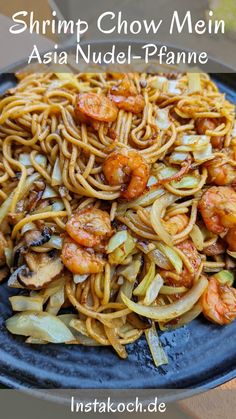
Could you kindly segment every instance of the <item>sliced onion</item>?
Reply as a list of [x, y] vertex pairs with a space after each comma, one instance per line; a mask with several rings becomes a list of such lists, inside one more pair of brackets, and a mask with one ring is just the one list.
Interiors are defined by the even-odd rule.
[[200, 302], [197, 302], [191, 309], [177, 319], [178, 320], [172, 323], [165, 323], [159, 322], [159, 326], [161, 331], [175, 330], [176, 329], [186, 325], [189, 323], [190, 323], [201, 314], [202, 310], [202, 306]]
[[57, 186], [62, 184], [62, 175], [60, 165], [60, 161], [58, 157], [55, 162], [52, 174], [52, 183], [51, 181], [52, 186]]
[[190, 236], [193, 241], [194, 244], [197, 249], [197, 250], [202, 251], [204, 247], [204, 237], [201, 230], [198, 226], [199, 225], [195, 224], [192, 229], [190, 233]]
[[81, 283], [85, 281], [88, 278], [89, 274], [79, 275], [80, 274], [77, 274], [73, 275], [73, 280], [75, 284]]
[[228, 250], [227, 251], [227, 252], [231, 257], [236, 258], [236, 252], [235, 252]]
[[13, 265], [13, 261], [14, 257], [13, 254], [14, 252], [12, 248], [10, 247], [6, 247], [8, 248], [4, 248], [4, 254], [6, 259], [6, 263], [9, 268], [11, 268]]
[[178, 197], [171, 194], [166, 194], [162, 197], [161, 197], [155, 201], [152, 207], [151, 212], [151, 221], [153, 228], [162, 241], [163, 241], [168, 245], [172, 246], [172, 238], [171, 236], [164, 227], [162, 222], [161, 219], [163, 213], [166, 208], [175, 202], [178, 198]]
[[29, 297], [25, 296], [13, 296], [9, 298], [12, 308], [13, 311], [42, 311], [43, 309], [43, 298], [39, 296], [33, 296]]
[[201, 91], [201, 84], [200, 73], [187, 73], [188, 81], [188, 89], [190, 93], [199, 92]]
[[48, 185], [46, 185], [46, 187], [42, 196], [42, 199], [46, 199], [56, 197], [58, 196], [57, 192], [52, 188]]
[[65, 209], [65, 205], [64, 205], [63, 201], [59, 200], [57, 200], [53, 203], [52, 207], [53, 211], [63, 211]]
[[233, 129], [232, 129], [231, 133], [231, 137], [234, 138], [236, 137], [236, 121], [234, 121]]
[[199, 299], [207, 287], [208, 285], [208, 281], [203, 275], [195, 285], [179, 300], [173, 303], [163, 306], [151, 306], [147, 307], [141, 304], [136, 303], [127, 298], [124, 294], [120, 294], [124, 303], [128, 308], [136, 313], [155, 320], [160, 321], [165, 321], [173, 319], [183, 314], [192, 308], [192, 307]]
[[178, 80], [169, 80], [168, 83], [167, 92], [172, 94], [177, 95], [181, 94], [181, 90], [177, 87], [178, 85]]
[[158, 109], [157, 112], [156, 124], [158, 127], [159, 128], [163, 130], [167, 130], [169, 127], [171, 123], [169, 119], [169, 110], [167, 109]]
[[187, 292], [188, 290], [189, 289], [183, 286], [179, 287], [169, 286], [163, 285], [160, 291], [160, 294], [165, 295], [173, 295]]
[[[39, 173], [34, 173], [26, 179], [25, 183], [21, 191], [19, 196], [19, 200], [23, 198], [26, 194], [27, 195], [32, 186], [35, 181], [39, 179], [40, 176]], [[13, 191], [3, 203], [0, 207], [0, 223], [2, 222], [8, 213], [14, 196], [14, 192]]]
[[174, 152], [170, 155], [169, 162], [175, 164], [180, 164], [187, 160], [189, 157], [189, 153], [185, 152], [178, 152], [176, 151]]
[[134, 287], [134, 282], [131, 282], [127, 280], [124, 280], [124, 281], [119, 290], [119, 292], [116, 301], [122, 303], [121, 293], [123, 293], [126, 297], [131, 298], [132, 296], [133, 291]]
[[71, 85], [71, 86], [76, 88], [78, 92], [85, 92], [89, 90], [89, 84], [86, 82], [82, 82], [78, 81], [75, 75], [71, 73], [55, 73], [55, 74], [59, 80], [63, 81], [63, 85]]
[[157, 246], [160, 251], [166, 256], [175, 269], [178, 274], [182, 273], [183, 265], [182, 259], [179, 256], [175, 251], [174, 249], [164, 244], [160, 243], [158, 243]]
[[160, 250], [156, 248], [148, 253], [148, 258], [151, 260], [159, 267], [166, 270], [170, 270], [172, 267], [172, 266], [167, 257]]
[[107, 247], [107, 253], [111, 253], [112, 252], [126, 241], [128, 237], [128, 234], [126, 230], [121, 230], [123, 231], [119, 231], [112, 236], [109, 241]]
[[147, 185], [147, 187], [150, 187], [157, 184], [158, 182], [157, 178], [155, 176], [151, 175], [148, 180]]
[[166, 77], [162, 76], [156, 76], [151, 79], [150, 80], [148, 83], [151, 88], [158, 89], [158, 90], [162, 89], [164, 85], [168, 83], [168, 81]]
[[153, 187], [151, 190], [146, 193], [142, 195], [137, 199], [131, 202], [119, 204], [117, 210], [117, 214], [121, 214], [125, 213], [127, 209], [131, 208], [137, 205], [144, 207], [146, 207], [152, 205], [154, 201], [165, 193], [164, 189], [157, 187]]
[[157, 274], [152, 281], [148, 287], [146, 291], [146, 294], [144, 299], [143, 304], [148, 306], [154, 302], [158, 295], [160, 290], [162, 287], [164, 282], [163, 281], [162, 277], [158, 274]]
[[21, 232], [23, 236], [27, 231], [28, 231], [36, 229], [36, 225], [34, 223], [30, 222], [31, 223], [27, 223], [22, 227]]
[[50, 245], [52, 247], [59, 250], [62, 249], [62, 243], [63, 241], [61, 237], [60, 236], [52, 235], [49, 241], [49, 242], [46, 243], [46, 246]]
[[[21, 153], [19, 157], [19, 162], [25, 166], [26, 167], [31, 167], [33, 166], [30, 158], [30, 154], [26, 153]], [[45, 156], [41, 154], [37, 154], [35, 157], [35, 160], [40, 166], [45, 167], [46, 167], [47, 161], [46, 156]]]
[[56, 316], [60, 310], [65, 301], [65, 297], [64, 286], [62, 286], [59, 290], [50, 297], [46, 310], [47, 312]]
[[152, 327], [146, 330], [145, 329], [145, 334], [147, 342], [149, 346], [150, 351], [152, 355], [155, 366], [158, 367], [161, 365], [168, 364], [168, 359], [163, 349], [156, 330], [155, 324], [153, 323]]
[[145, 295], [147, 289], [150, 283], [151, 283], [155, 276], [155, 266], [154, 262], [151, 262], [150, 266], [147, 273], [139, 284], [132, 293], [136, 296], [141, 296]]
[[71, 332], [59, 318], [55, 316], [48, 313], [43, 312], [31, 311], [32, 312], [27, 311], [15, 315], [6, 320], [6, 326], [9, 331], [13, 334], [21, 335], [26, 336], [30, 336], [37, 339], [42, 339], [54, 343], [64, 343], [75, 339]]
[[199, 178], [198, 180], [195, 176], [187, 175], [180, 179], [182, 180], [176, 181], [171, 182], [171, 184], [174, 188], [179, 189], [192, 189], [197, 187], [199, 183]]

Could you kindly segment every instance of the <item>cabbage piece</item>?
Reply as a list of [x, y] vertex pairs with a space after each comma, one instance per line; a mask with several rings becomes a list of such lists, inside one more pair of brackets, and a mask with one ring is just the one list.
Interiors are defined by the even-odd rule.
[[187, 160], [189, 157], [189, 153], [187, 152], [179, 152], [175, 151], [170, 155], [169, 160], [169, 162], [175, 164], [180, 164]]
[[136, 243], [133, 237], [128, 233], [127, 234], [127, 238], [125, 242], [120, 246], [113, 251], [113, 252], [109, 254], [109, 263], [114, 264], [118, 264], [123, 262], [127, 257], [129, 255], [132, 253], [135, 247]]
[[157, 112], [156, 124], [158, 127], [159, 128], [163, 130], [167, 130], [170, 127], [171, 123], [169, 119], [169, 110], [167, 109], [158, 109]]
[[128, 234], [126, 230], [121, 230], [123, 231], [119, 231], [112, 236], [109, 241], [107, 247], [107, 253], [111, 253], [117, 248], [123, 244], [128, 238]]
[[196, 162], [203, 162], [207, 160], [211, 159], [215, 156], [212, 153], [212, 146], [213, 145], [209, 144], [203, 149], [198, 151], [195, 151], [193, 152], [193, 156]]
[[52, 183], [51, 181], [52, 186], [62, 185], [62, 175], [60, 165], [60, 161], [58, 157], [55, 162], [52, 174]]
[[[19, 157], [19, 162], [25, 166], [26, 167], [31, 167], [33, 166], [30, 158], [30, 154], [26, 153], [21, 153]], [[47, 161], [47, 157], [41, 154], [37, 154], [34, 159], [40, 166], [45, 167], [46, 167]]]
[[207, 287], [208, 285], [208, 281], [203, 275], [186, 294], [179, 300], [173, 303], [163, 306], [148, 306], [148, 307], [138, 303], [136, 303], [127, 298], [124, 294], [120, 294], [125, 305], [132, 311], [138, 314], [149, 318], [154, 320], [161, 321], [165, 321], [173, 319], [181, 315], [190, 310], [193, 306], [199, 299]]
[[168, 364], [168, 359], [163, 349], [156, 330], [155, 324], [153, 323], [152, 327], [146, 330], [145, 329], [145, 334], [147, 342], [149, 346], [150, 351], [152, 355], [155, 366], [157, 367], [161, 365]]
[[168, 82], [167, 93], [168, 93], [172, 94], [177, 95], [181, 94], [181, 90], [177, 87], [179, 83], [178, 80], [169, 80]]
[[153, 303], [157, 297], [161, 288], [162, 288], [164, 282], [162, 278], [159, 274], [157, 274], [152, 281], [148, 287], [146, 291], [146, 294], [144, 299], [143, 304], [148, 306], [149, 305]]
[[65, 301], [65, 295], [64, 286], [62, 286], [58, 291], [51, 296], [47, 305], [46, 310], [49, 313], [55, 315], [57, 315]]
[[13, 311], [42, 311], [43, 309], [43, 303], [44, 299], [40, 296], [33, 296], [29, 297], [25, 296], [18, 295], [20, 296], [13, 296], [9, 298], [12, 308]]
[[133, 257], [131, 263], [126, 266], [122, 266], [118, 268], [117, 273], [119, 275], [121, 275], [130, 282], [135, 282], [137, 276], [140, 270], [142, 262], [142, 258], [141, 255], [137, 255]]
[[125, 297], [131, 298], [132, 296], [133, 291], [135, 283], [133, 282], [127, 281], [129, 280], [124, 280], [124, 281], [119, 290], [119, 292], [116, 301], [122, 303], [121, 293], [122, 295], [122, 293], [127, 296]]
[[84, 274], [82, 275], [76, 274], [73, 275], [73, 280], [75, 284], [81, 283], [83, 282], [88, 278], [89, 274]]
[[45, 340], [52, 343], [64, 343], [75, 339], [71, 332], [59, 318], [51, 314], [45, 312], [35, 311], [27, 311], [15, 315], [6, 320], [6, 329], [13, 334], [21, 335], [26, 336], [30, 336], [33, 338]]
[[56, 197], [58, 196], [57, 192], [52, 188], [48, 185], [46, 185], [43, 195], [42, 194], [42, 199], [46, 199]]

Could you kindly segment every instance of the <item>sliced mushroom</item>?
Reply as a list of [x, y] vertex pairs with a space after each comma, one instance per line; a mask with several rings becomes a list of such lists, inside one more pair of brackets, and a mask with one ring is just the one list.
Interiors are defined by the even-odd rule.
[[4, 281], [7, 277], [9, 273], [9, 268], [6, 266], [4, 266], [4, 267], [0, 269], [0, 283]]
[[17, 246], [15, 247], [13, 265], [17, 266], [21, 255], [25, 254], [31, 247], [34, 247], [41, 246], [49, 241], [51, 237], [52, 233], [51, 229], [47, 227], [43, 227], [45, 228], [41, 231], [39, 230], [29, 230], [25, 233], [23, 238]]
[[25, 288], [19, 283], [18, 278], [18, 274], [26, 268], [28, 267], [26, 265], [22, 265], [22, 266], [15, 270], [8, 279], [8, 284], [7, 282], [8, 287], [13, 288]]
[[63, 267], [62, 262], [57, 253], [54, 252], [53, 255], [51, 252], [43, 254], [41, 253], [29, 253], [25, 257], [28, 266], [21, 270], [18, 276], [19, 282], [25, 287], [32, 289], [40, 289], [44, 288], [56, 278], [58, 274], [62, 273]]

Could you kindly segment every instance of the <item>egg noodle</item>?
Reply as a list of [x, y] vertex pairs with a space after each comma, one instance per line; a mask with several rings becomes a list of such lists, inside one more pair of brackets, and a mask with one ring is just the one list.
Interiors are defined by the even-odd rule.
[[160, 343], [156, 329], [163, 331], [183, 326], [202, 313], [209, 320], [221, 325], [229, 323], [236, 317], [236, 291], [233, 287], [236, 251], [236, 141], [235, 108], [218, 89], [208, 75], [197, 73], [171, 74], [105, 73], [81, 73], [76, 75], [64, 73], [32, 74], [17, 74], [17, 85], [0, 98], [0, 280], [8, 279], [8, 286], [15, 289], [15, 294], [9, 298], [13, 311], [18, 312], [5, 322], [10, 333], [27, 336], [26, 343], [68, 343], [88, 345], [111, 345], [123, 359], [128, 356], [124, 345], [135, 342], [144, 332], [156, 366], [168, 362]]

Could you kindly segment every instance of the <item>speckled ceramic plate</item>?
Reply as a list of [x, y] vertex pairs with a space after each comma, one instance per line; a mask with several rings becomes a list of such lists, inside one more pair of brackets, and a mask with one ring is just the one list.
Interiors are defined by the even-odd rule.
[[[0, 383], [13, 388], [43, 389], [56, 388], [172, 388], [187, 389], [196, 387], [200, 389], [211, 388], [236, 376], [236, 322], [226, 327], [214, 326], [201, 317], [186, 326], [175, 331], [165, 332], [160, 335], [163, 346], [169, 358], [169, 364], [156, 369], [153, 363], [147, 344], [144, 337], [134, 344], [128, 346], [129, 356], [127, 360], [122, 360], [108, 347], [97, 347], [91, 348], [73, 345], [28, 345], [19, 337], [10, 335], [5, 328], [5, 321], [11, 314], [8, 298], [16, 292], [8, 289], [6, 285], [1, 285], [0, 290]], [[221, 90], [227, 94], [229, 100], [236, 103], [236, 75], [223, 75], [214, 76]], [[1, 93], [14, 84], [14, 76], [10, 74], [5, 74], [0, 77]]]

